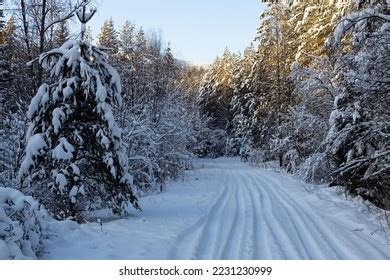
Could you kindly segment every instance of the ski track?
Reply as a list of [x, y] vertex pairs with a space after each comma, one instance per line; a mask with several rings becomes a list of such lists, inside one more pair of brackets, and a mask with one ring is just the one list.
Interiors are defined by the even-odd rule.
[[176, 239], [169, 255], [170, 259], [368, 259], [390, 259], [389, 248], [380, 246], [365, 233], [360, 232], [356, 233], [333, 217], [316, 208], [302, 198], [288, 191], [289, 185], [297, 185], [294, 181], [282, 175], [260, 170], [243, 163], [234, 162], [229, 164], [223, 162], [215, 170], [220, 176], [225, 178], [218, 198], [207, 215], [203, 217], [197, 222], [180, 233]]
[[[333, 226], [337, 225], [339, 229], [345, 232], [345, 227], [331, 220], [326, 219], [323, 215], [320, 217], [315, 210], [313, 211], [305, 211], [305, 209], [297, 204], [295, 199], [287, 192], [280, 189], [278, 189], [277, 185], [272, 178], [265, 176], [265, 179], [268, 180], [273, 187], [274, 192], [276, 192], [279, 196], [279, 201], [281, 201], [280, 197], [282, 192], [289, 199], [283, 200], [286, 202], [290, 202], [289, 204], [295, 211], [299, 215], [306, 221], [306, 225], [312, 224], [317, 231], [327, 242], [334, 252], [339, 251], [337, 254], [338, 258], [347, 259], [355, 258], [354, 254], [351, 254], [344, 250], [340, 252], [340, 249], [341, 248], [345, 248], [347, 245], [352, 250], [358, 252], [356, 247], [360, 248], [361, 251], [371, 247], [375, 248], [377, 252], [373, 253], [372, 251], [365, 251], [366, 256], [368, 252], [370, 258], [379, 259], [387, 257], [380, 251], [378, 246], [373, 242], [368, 239], [362, 238], [356, 233], [352, 234], [348, 234], [348, 239], [343, 238], [347, 235], [341, 235], [340, 239], [334, 237], [333, 233], [329, 231], [329, 227], [321, 221], [325, 221], [329, 223], [333, 223]], [[304, 201], [301, 203], [307, 207], [308, 206]], [[355, 242], [350, 242], [351, 238]], [[366, 246], [361, 246], [364, 244]]]
[[[234, 158], [222, 158], [211, 160], [199, 160], [201, 168], [189, 171], [185, 180], [172, 182], [166, 192], [141, 198], [144, 211], [128, 218], [108, 221], [101, 226], [97, 223], [92, 222], [80, 225], [70, 222], [54, 222], [50, 224], [51, 237], [47, 242], [48, 253], [45, 259], [237, 259], [241, 260], [256, 259], [274, 260], [295, 259], [390, 259], [390, 242], [378, 234], [372, 234], [380, 227], [375, 222], [375, 215], [368, 213], [361, 213], [355, 209], [364, 206], [360, 202], [343, 200], [330, 190], [324, 189], [311, 193], [307, 192], [307, 185], [297, 179], [272, 171], [253, 167]], [[317, 186], [309, 186], [314, 190]]]

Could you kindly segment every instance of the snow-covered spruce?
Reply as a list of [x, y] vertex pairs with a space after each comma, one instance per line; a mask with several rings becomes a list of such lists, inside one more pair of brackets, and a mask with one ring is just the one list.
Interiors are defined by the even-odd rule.
[[106, 55], [100, 48], [75, 40], [70, 40], [61, 47], [42, 54], [39, 59], [40, 64], [50, 73], [50, 81], [41, 85], [27, 112], [31, 122], [27, 135], [26, 155], [19, 172], [23, 191], [36, 197], [56, 219], [74, 218], [81, 223], [85, 211], [108, 208], [117, 214], [125, 214], [130, 202], [139, 210], [131, 175], [128, 172], [126, 151], [121, 139], [121, 131], [113, 117], [112, 106], [122, 104], [120, 79], [116, 70], [108, 64]]
[[0, 188], [0, 259], [36, 259], [44, 250], [43, 242], [46, 237], [46, 219], [48, 218], [45, 210], [40, 209], [39, 203], [35, 201], [32, 197], [23, 195], [20, 191], [10, 188]]

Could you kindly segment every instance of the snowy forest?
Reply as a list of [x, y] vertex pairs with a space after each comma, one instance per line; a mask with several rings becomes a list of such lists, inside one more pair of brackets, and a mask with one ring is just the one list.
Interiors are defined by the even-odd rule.
[[[381, 230], [389, 232], [390, 224], [386, 211], [390, 210], [390, 8], [388, 0], [267, 1], [267, 9], [260, 15], [256, 36], [242, 53], [231, 52], [228, 48], [208, 66], [197, 66], [174, 57], [171, 46], [159, 32], [146, 32], [129, 19], [123, 26], [115, 26], [115, 17], [106, 20], [95, 38], [87, 21], [97, 12], [93, 1], [71, 0], [18, 0], [11, 11], [2, 14], [0, 38], [0, 115], [0, 259], [44, 259], [52, 251], [61, 249], [52, 241], [67, 232], [83, 231], [93, 236], [110, 229], [110, 223], [123, 219], [135, 219], [126, 230], [151, 231], [150, 207], [167, 214], [173, 203], [149, 205], [153, 199], [176, 198], [175, 203], [186, 202], [185, 194], [173, 196], [178, 183], [195, 172], [193, 184], [201, 186], [188, 196], [204, 196], [204, 211], [211, 207], [210, 217], [186, 230], [179, 225], [174, 233], [157, 230], [155, 234], [177, 235], [176, 246], [188, 246], [191, 233], [202, 226], [202, 237], [189, 256], [168, 248], [155, 241], [152, 248], [170, 252], [160, 258], [274, 258], [289, 259], [390, 258], [389, 240], [381, 245], [382, 239], [358, 228], [353, 239], [345, 232], [345, 242], [337, 243], [330, 227], [337, 223], [327, 220], [316, 228], [330, 243], [344, 244], [346, 248], [330, 245], [332, 252], [283, 250], [283, 239], [294, 243], [294, 237], [283, 237], [281, 225], [293, 216], [289, 211], [302, 212], [302, 224], [318, 222], [320, 216], [280, 202], [274, 221], [267, 222], [268, 231], [281, 230], [272, 237], [282, 248], [279, 255], [273, 252], [273, 247], [256, 236], [265, 220], [256, 214], [255, 206], [271, 211], [276, 203], [264, 201], [250, 187], [262, 181], [270, 187], [266, 192], [275, 199], [290, 199], [287, 192], [275, 189], [279, 183], [265, 183], [267, 175], [254, 175], [266, 163], [277, 167], [286, 180], [300, 180], [302, 185], [338, 191], [385, 214]], [[228, 191], [230, 196], [203, 194], [206, 182], [198, 166], [204, 164], [215, 185], [223, 184], [224, 174], [217, 180], [215, 166], [225, 166], [229, 160], [235, 161], [230, 173], [241, 168], [253, 178], [234, 176], [234, 187], [241, 185], [248, 193]], [[253, 243], [248, 250], [233, 246], [246, 231], [238, 229], [240, 217], [253, 216]], [[208, 221], [220, 224], [231, 224], [232, 232], [211, 237]], [[377, 248], [364, 255], [342, 253], [355, 245], [357, 251], [367, 243]], [[303, 239], [325, 249], [325, 243], [306, 232]], [[247, 199], [254, 208], [234, 211]], [[218, 253], [216, 246], [224, 240], [227, 246]], [[237, 197], [236, 206], [228, 207], [230, 197]], [[123, 256], [100, 255], [96, 258], [118, 258]], [[106, 222], [100, 214], [110, 213]], [[144, 258], [136, 252], [130, 258]], [[268, 254], [257, 248], [268, 247]], [[136, 244], [138, 234], [130, 237]], [[50, 258], [67, 258], [59, 254]], [[345, 229], [340, 226], [341, 237]]]

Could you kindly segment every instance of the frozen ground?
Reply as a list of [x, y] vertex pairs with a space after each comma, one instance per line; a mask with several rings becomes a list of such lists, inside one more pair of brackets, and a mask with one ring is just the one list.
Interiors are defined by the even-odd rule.
[[56, 223], [51, 226], [53, 235], [48, 243], [48, 252], [47, 259], [390, 259], [390, 244], [374, 214], [365, 210], [368, 206], [355, 200], [347, 201], [334, 189], [310, 186], [281, 173], [252, 167], [235, 159], [223, 158], [215, 160], [204, 160], [199, 162], [201, 167], [188, 173], [184, 179], [169, 185], [165, 193], [141, 198], [142, 213], [134, 212], [134, 216], [124, 219], [105, 222], [102, 229], [98, 223], [90, 223], [79, 226], [72, 223]]

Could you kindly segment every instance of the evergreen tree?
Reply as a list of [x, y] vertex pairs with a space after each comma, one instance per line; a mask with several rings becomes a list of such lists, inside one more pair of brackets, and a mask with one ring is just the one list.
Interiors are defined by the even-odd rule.
[[94, 41], [94, 39], [91, 27], [89, 26], [88, 26], [85, 33], [84, 41], [89, 44], [92, 44]]
[[230, 104], [230, 108], [232, 116], [232, 126], [231, 137], [229, 140], [227, 150], [230, 155], [239, 155], [246, 159], [250, 147], [252, 131], [251, 122], [251, 116], [253, 107], [255, 103], [255, 97], [252, 90], [251, 83], [251, 78], [253, 67], [258, 57], [253, 45], [246, 48], [234, 75], [234, 90], [232, 99]]
[[173, 89], [175, 82], [176, 77], [179, 75], [179, 68], [177, 63], [172, 53], [170, 43], [168, 43], [168, 47], [165, 50], [163, 54], [162, 61], [162, 68], [163, 78], [164, 84], [166, 84], [168, 91]]
[[253, 148], [259, 151], [259, 157], [263, 160], [274, 160], [278, 159], [282, 165], [282, 152], [276, 153], [272, 150], [272, 142], [277, 139], [282, 138], [283, 131], [278, 129], [286, 119], [285, 115], [289, 107], [296, 102], [295, 98], [292, 94], [293, 87], [289, 79], [290, 69], [294, 59], [294, 48], [295, 44], [291, 42], [295, 37], [294, 28], [290, 21], [292, 15], [289, 7], [282, 4], [272, 4], [268, 10], [262, 14], [262, 19], [260, 27], [258, 28], [259, 42], [259, 46], [258, 50], [259, 60], [255, 64], [253, 68], [251, 87], [256, 97], [256, 101], [253, 107], [252, 126]]
[[324, 46], [325, 42], [330, 35], [340, 19], [340, 17], [350, 10], [352, 7], [352, 1], [310, 1], [303, 0], [299, 1], [295, 1], [290, 8], [292, 15], [290, 22], [293, 27], [297, 38], [289, 42], [294, 44], [295, 61], [304, 66], [308, 66], [312, 61], [314, 57], [320, 57], [325, 54], [325, 50]]
[[100, 34], [98, 36], [98, 44], [101, 46], [112, 49], [115, 53], [118, 49], [119, 45], [118, 39], [118, 35], [113, 22], [112, 18], [109, 18], [111, 19], [105, 21], [102, 26]]
[[390, 87], [390, 69], [389, 58], [390, 48], [389, 44], [390, 38], [390, 11], [388, 4], [374, 3], [375, 4], [366, 3], [362, 9], [351, 13], [344, 17], [335, 30], [333, 41], [337, 49], [336, 58], [335, 73], [340, 89], [335, 99], [335, 107], [330, 118], [330, 128], [326, 140], [326, 153], [333, 169], [332, 175], [333, 183], [346, 186], [350, 192], [363, 196], [382, 208], [390, 209], [390, 190], [388, 182], [390, 181], [390, 101], [389, 97]]
[[128, 57], [134, 51], [135, 45], [135, 25], [127, 19], [125, 23], [123, 26], [119, 37], [122, 56]]
[[230, 110], [230, 103], [233, 96], [234, 86], [233, 79], [239, 60], [239, 56], [230, 52], [228, 49], [225, 49], [223, 56], [221, 58], [217, 58], [213, 64], [210, 67], [206, 74], [200, 90], [199, 101], [200, 108], [203, 113], [209, 120], [210, 128], [229, 130], [232, 118]]
[[21, 160], [24, 134], [26, 122], [24, 115], [24, 101], [26, 99], [23, 86], [27, 83], [20, 69], [25, 68], [25, 63], [18, 59], [19, 51], [14, 18], [10, 17], [1, 33], [3, 44], [0, 45], [0, 115], [0, 162], [2, 163], [0, 169], [0, 184], [7, 187], [16, 186], [16, 174]]
[[136, 48], [138, 52], [142, 53], [146, 53], [147, 51], [148, 46], [147, 41], [143, 27], [140, 27], [140, 28], [136, 36], [135, 41]]
[[54, 33], [54, 39], [53, 37], [54, 45], [57, 47], [61, 46], [69, 39], [70, 35], [69, 29], [67, 21], [61, 21]]
[[57, 219], [74, 218], [79, 221], [84, 221], [83, 211], [106, 208], [110, 208], [117, 214], [126, 214], [128, 202], [132, 203], [135, 208], [139, 208], [132, 181], [127, 169], [127, 160], [125, 148], [121, 141], [121, 132], [114, 119], [112, 107], [121, 104], [121, 86], [118, 73], [109, 65], [105, 53], [95, 46], [78, 41], [68, 41], [61, 47], [40, 55], [40, 64], [50, 73], [51, 78], [48, 83], [42, 84], [30, 105], [28, 115], [31, 122], [28, 132], [28, 143], [26, 149], [26, 156], [21, 166], [19, 174], [24, 192], [33, 194]]

